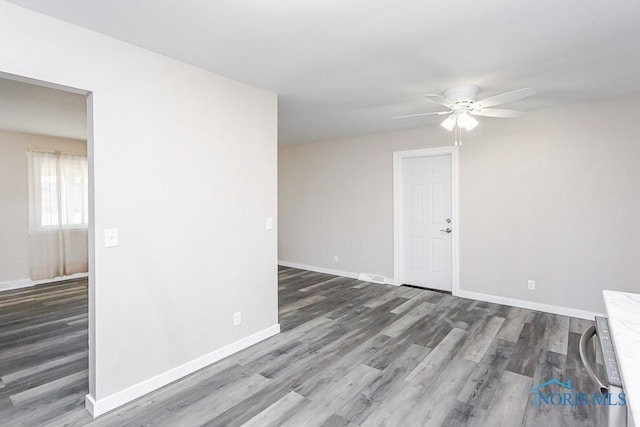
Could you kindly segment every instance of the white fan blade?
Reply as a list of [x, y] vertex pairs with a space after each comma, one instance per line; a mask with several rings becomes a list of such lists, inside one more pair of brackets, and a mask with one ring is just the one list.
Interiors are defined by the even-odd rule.
[[455, 103], [440, 95], [434, 94], [425, 94], [425, 97], [434, 102], [449, 108], [451, 108]]
[[536, 91], [530, 88], [525, 88], [516, 90], [493, 96], [476, 102], [475, 104], [482, 108], [490, 107], [496, 105], [512, 102], [532, 95], [536, 93]]
[[521, 116], [524, 112], [514, 110], [500, 109], [492, 109], [486, 108], [488, 109], [483, 109], [470, 111], [470, 114], [477, 116], [491, 117], [504, 118], [513, 118]]
[[421, 113], [417, 114], [407, 115], [392, 117], [392, 119], [408, 118], [413, 117], [423, 116], [432, 115], [439, 115], [448, 114], [451, 112], [449, 111], [443, 111], [439, 112]]

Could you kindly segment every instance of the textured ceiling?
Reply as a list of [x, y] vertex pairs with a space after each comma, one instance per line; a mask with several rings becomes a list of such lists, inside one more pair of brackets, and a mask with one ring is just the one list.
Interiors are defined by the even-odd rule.
[[537, 89], [538, 95], [504, 107], [527, 110], [617, 97], [640, 92], [640, 2], [625, 0], [595, 1], [573, 0], [514, 1], [510, 0], [473, 1], [397, 0], [393, 1], [335, 0], [188, 0], [67, 0], [55, 3], [49, 0], [11, 0], [18, 4], [279, 94], [279, 136], [281, 144], [299, 143], [436, 124], [439, 117], [422, 117], [392, 121], [392, 116], [438, 110], [438, 106], [425, 101], [423, 93], [441, 93], [448, 87], [469, 83], [481, 87], [480, 98], [523, 87]]

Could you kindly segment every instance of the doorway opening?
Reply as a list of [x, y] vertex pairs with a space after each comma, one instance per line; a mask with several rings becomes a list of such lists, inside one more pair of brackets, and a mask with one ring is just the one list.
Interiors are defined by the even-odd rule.
[[0, 72], [0, 176], [0, 198], [3, 208], [0, 225], [0, 335], [3, 345], [0, 351], [0, 412], [7, 424], [33, 413], [36, 406], [44, 415], [54, 417], [72, 407], [84, 408], [84, 398], [90, 389], [92, 319], [93, 279], [93, 238], [94, 234], [92, 110], [91, 92]]

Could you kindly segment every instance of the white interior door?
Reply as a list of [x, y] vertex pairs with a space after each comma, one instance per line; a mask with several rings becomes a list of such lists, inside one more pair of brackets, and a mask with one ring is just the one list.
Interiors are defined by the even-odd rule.
[[401, 275], [403, 283], [423, 287], [448, 291], [452, 291], [452, 233], [455, 226], [452, 222], [452, 197], [451, 154], [401, 159], [401, 224], [400, 228], [401, 250]]

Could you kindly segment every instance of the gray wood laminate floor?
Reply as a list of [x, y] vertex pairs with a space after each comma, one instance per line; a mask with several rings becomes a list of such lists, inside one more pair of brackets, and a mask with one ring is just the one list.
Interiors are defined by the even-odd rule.
[[87, 282], [85, 278], [11, 291], [0, 292], [0, 426], [12, 425], [39, 426], [49, 419], [82, 407], [85, 395], [88, 391], [88, 332], [87, 309]]
[[465, 299], [424, 290], [375, 284], [284, 267], [279, 268], [279, 304], [281, 333], [93, 421], [82, 407], [87, 389], [87, 321], [86, 282], [65, 283], [0, 294], [0, 425], [103, 426], [340, 426], [344, 425], [387, 426], [605, 426], [606, 408], [594, 406], [534, 406], [532, 388], [550, 379], [571, 380], [575, 390], [595, 391], [578, 357], [579, 334], [589, 325], [589, 321]]

